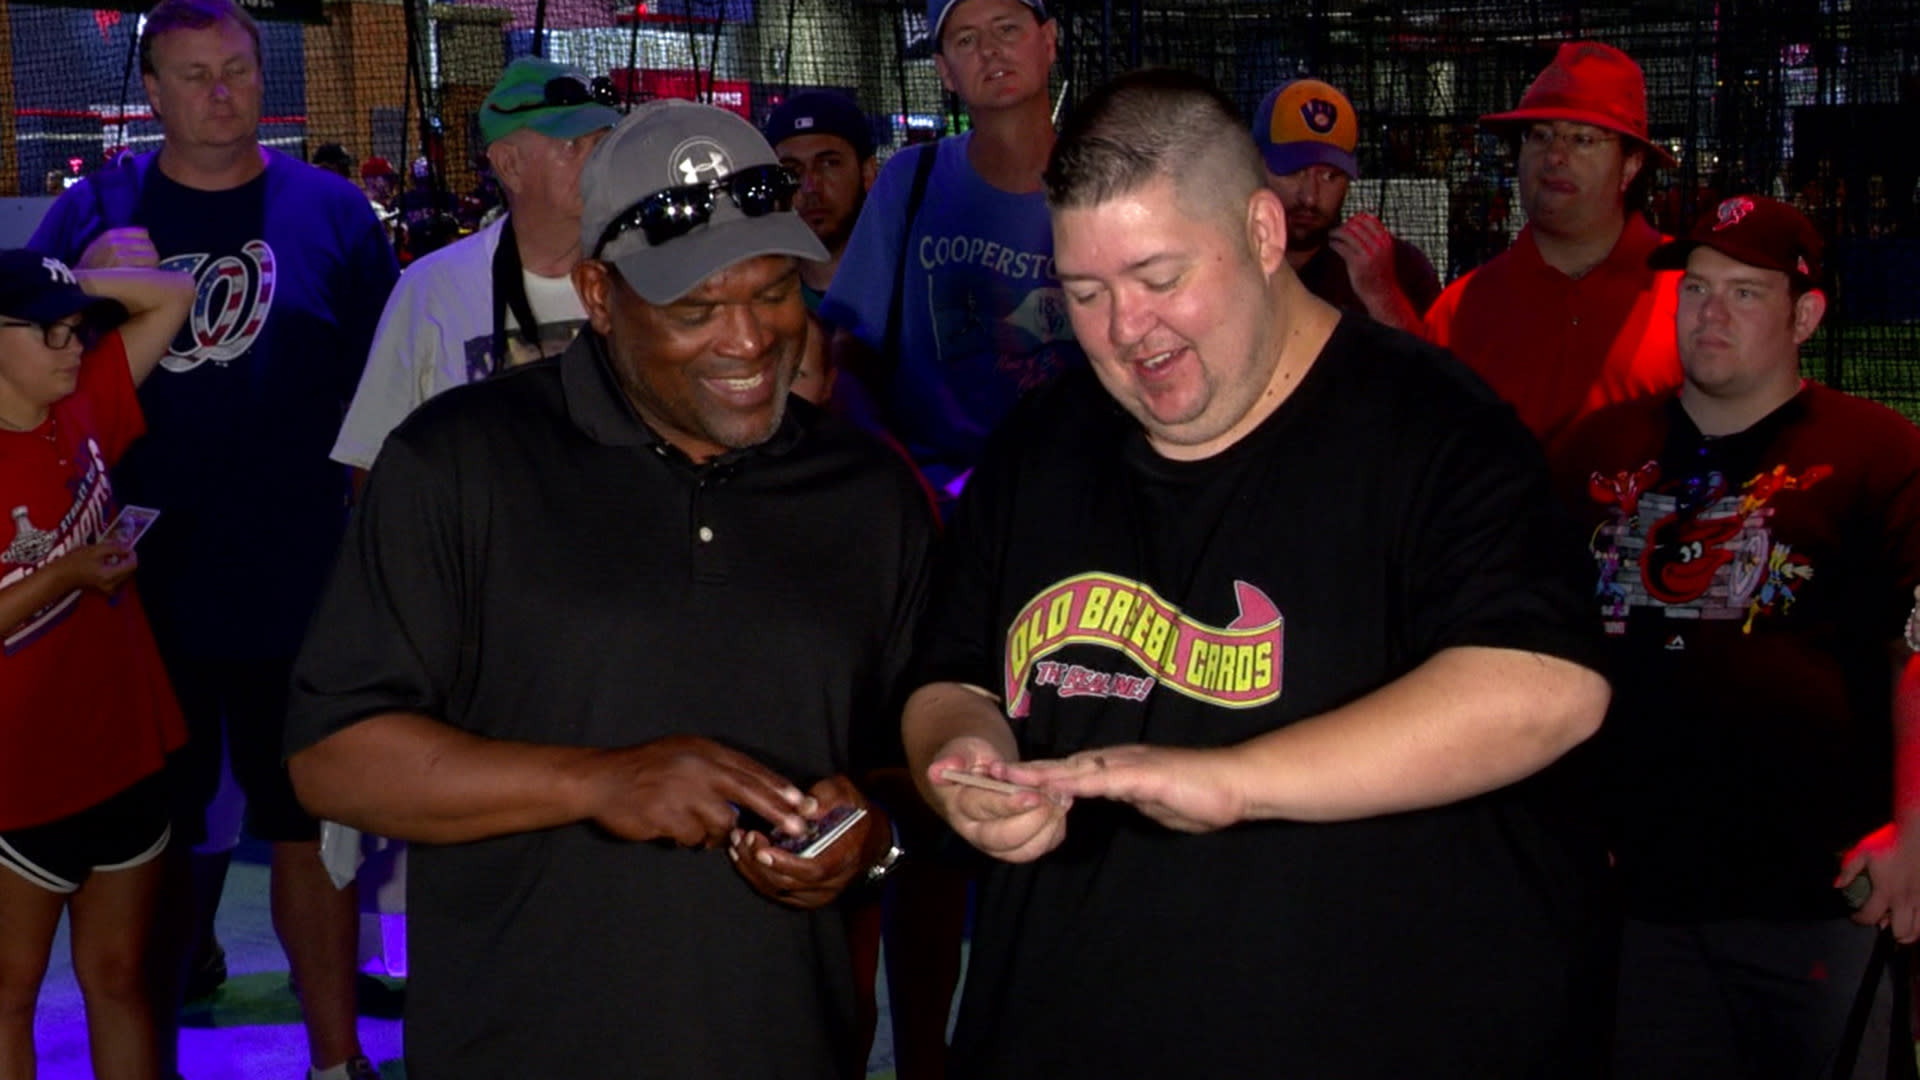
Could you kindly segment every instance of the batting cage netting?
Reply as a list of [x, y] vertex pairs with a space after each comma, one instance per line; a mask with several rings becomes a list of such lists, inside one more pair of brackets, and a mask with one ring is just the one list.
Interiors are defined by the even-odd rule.
[[[1480, 115], [1512, 106], [1562, 41], [1589, 37], [1622, 47], [1646, 71], [1652, 135], [1680, 159], [1645, 191], [1645, 211], [1663, 231], [1676, 232], [1725, 194], [1758, 191], [1795, 202], [1826, 234], [1836, 310], [1806, 355], [1811, 376], [1920, 414], [1920, 0], [1648, 0], [1610, 4], [1208, 0], [1054, 0], [1062, 47], [1054, 85], [1063, 110], [1107, 76], [1147, 63], [1189, 68], [1215, 80], [1249, 113], [1269, 88], [1307, 74], [1344, 89], [1361, 117], [1360, 172], [1347, 207], [1376, 213], [1452, 279], [1503, 250], [1523, 222], [1514, 187], [1513, 147], [1475, 123]], [[429, 204], [446, 206], [446, 237], [471, 224], [457, 211], [483, 191], [475, 111], [507, 60], [532, 53], [580, 65], [625, 103], [666, 96], [705, 99], [759, 122], [793, 90], [838, 87], [862, 101], [883, 151], [959, 129], [966, 121], [942, 90], [932, 60], [924, 3], [895, 0], [509, 0], [498, 4], [417, 0], [243, 0], [261, 22], [266, 89], [263, 141], [304, 158], [333, 143], [356, 165], [380, 157]], [[151, 149], [161, 135], [147, 107], [135, 51], [143, 4], [103, 8], [0, 1], [0, 55], [7, 92], [0, 96], [0, 195], [47, 195], [125, 149]]]

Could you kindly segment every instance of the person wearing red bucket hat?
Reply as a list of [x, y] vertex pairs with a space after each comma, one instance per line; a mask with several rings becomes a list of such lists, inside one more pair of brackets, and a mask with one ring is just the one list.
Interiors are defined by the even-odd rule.
[[1515, 407], [1528, 427], [1548, 444], [1577, 418], [1609, 403], [1673, 389], [1680, 380], [1672, 333], [1673, 275], [1653, 272], [1645, 262], [1662, 238], [1630, 204], [1648, 165], [1672, 165], [1672, 155], [1649, 140], [1644, 81], [1638, 65], [1620, 50], [1596, 41], [1562, 44], [1552, 64], [1530, 86], [1516, 109], [1483, 117], [1482, 124], [1512, 133], [1517, 149], [1519, 194], [1528, 222], [1509, 250], [1450, 285], [1427, 315], [1427, 336], [1455, 353]]
[[[1606, 822], [1624, 907], [1614, 1071], [1620, 1077], [1817, 1076], [1845, 1056], [1848, 1012], [1865, 986], [1892, 989], [1874, 963], [1877, 923], [1906, 943], [1920, 937], [1920, 783], [1920, 741], [1899, 718], [1920, 714], [1920, 658], [1899, 648], [1895, 680], [1887, 668], [1920, 579], [1920, 429], [1888, 408], [1802, 380], [1799, 351], [1823, 319], [1820, 235], [1798, 210], [1759, 195], [1735, 195], [1706, 210], [1685, 239], [1653, 253], [1654, 266], [1680, 270], [1676, 338], [1685, 381], [1675, 392], [1605, 408], [1577, 425], [1557, 449], [1554, 472], [1598, 566], [1598, 612], [1615, 650], [1613, 703], [1600, 740], [1600, 819]], [[1889, 1010], [1879, 1010], [1852, 1076], [1896, 1076], [1874, 1058], [1890, 1044]]]

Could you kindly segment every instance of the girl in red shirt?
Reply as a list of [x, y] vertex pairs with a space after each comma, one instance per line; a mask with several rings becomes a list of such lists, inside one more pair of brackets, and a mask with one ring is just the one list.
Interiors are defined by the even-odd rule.
[[27, 250], [0, 251], [0, 928], [0, 1076], [34, 1075], [33, 1015], [59, 917], [69, 911], [74, 965], [89, 1016], [92, 1069], [103, 1080], [156, 1077], [158, 1065], [143, 959], [170, 830], [162, 768], [166, 753], [184, 742], [184, 726], [130, 578], [138, 561], [129, 545], [106, 536], [117, 510], [107, 471], [145, 427], [134, 390], [167, 352], [195, 299], [190, 275], [135, 268], [74, 273], [61, 263]]

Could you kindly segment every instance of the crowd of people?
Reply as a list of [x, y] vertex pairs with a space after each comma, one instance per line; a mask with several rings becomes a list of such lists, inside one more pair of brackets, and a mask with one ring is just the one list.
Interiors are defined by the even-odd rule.
[[165, 143], [63, 194], [27, 248], [0, 255], [0, 698], [0, 1078], [34, 1076], [33, 1015], [57, 920], [68, 913], [98, 1077], [175, 1078], [177, 1016], [225, 870], [206, 821], [224, 759], [246, 794], [249, 830], [271, 844], [272, 917], [301, 1000], [313, 1080], [367, 1080], [355, 1019], [356, 898], [322, 864], [322, 821], [409, 843], [408, 1076], [861, 1076], [869, 1054], [882, 938], [901, 1077], [1912, 1078], [1901, 946], [1920, 933], [1920, 430], [1889, 409], [1802, 380], [1798, 354], [1827, 314], [1822, 235], [1800, 210], [1761, 194], [1727, 193], [1672, 238], [1648, 223], [1645, 192], [1672, 157], [1649, 137], [1641, 68], [1612, 45], [1569, 41], [1511, 109], [1482, 119], [1512, 147], [1526, 224], [1500, 253], [1445, 285], [1420, 248], [1346, 205], [1362, 122], [1340, 88], [1309, 78], [1276, 86], [1250, 118], [1200, 75], [1147, 68], [1090, 91], [1057, 129], [1047, 94], [1059, 33], [1042, 0], [929, 0], [938, 77], [968, 112], [968, 132], [879, 158], [868, 114], [831, 91], [791, 95], [760, 129], [717, 107], [667, 100], [614, 110], [579, 69], [534, 57], [513, 61], [481, 105], [480, 130], [505, 213], [399, 271], [389, 227], [343, 150], [304, 163], [261, 146], [258, 29], [234, 0], [164, 0], [146, 17], [139, 64]]

